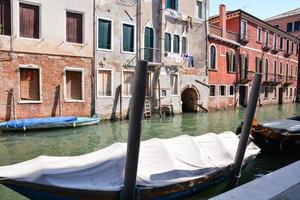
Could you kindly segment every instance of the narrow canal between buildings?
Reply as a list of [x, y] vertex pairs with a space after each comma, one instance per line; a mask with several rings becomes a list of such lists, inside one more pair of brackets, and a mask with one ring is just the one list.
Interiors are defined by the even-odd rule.
[[[116, 142], [125, 142], [127, 138], [128, 122], [126, 120], [111, 123], [109, 122], [103, 122], [99, 125], [82, 128], [26, 133], [4, 133], [0, 134], [0, 165], [8, 165], [34, 158], [40, 155], [61, 156], [71, 156], [85, 154], [105, 147]], [[144, 120], [143, 125], [142, 140], [146, 140], [154, 137], [165, 138], [175, 137], [182, 134], [186, 134], [194, 136], [209, 132], [219, 133], [228, 130], [234, 131], [244, 116], [245, 109], [237, 109], [239, 110], [214, 112], [208, 113], [190, 113], [181, 115], [177, 115], [173, 118], [166, 117], [162, 119], [155, 117], [150, 120]], [[261, 153], [256, 160], [251, 163], [244, 172], [240, 182], [241, 184], [261, 176], [293, 162], [300, 159], [300, 154], [286, 155], [288, 154]], [[256, 115], [257, 120], [284, 118], [297, 115], [300, 115], [300, 104], [290, 104], [292, 105], [274, 106], [266, 106], [258, 109]], [[222, 183], [186, 200], [191, 200], [206, 199], [216, 195], [225, 191], [226, 184]], [[21, 200], [25, 199], [16, 193], [0, 185], [0, 200]]]

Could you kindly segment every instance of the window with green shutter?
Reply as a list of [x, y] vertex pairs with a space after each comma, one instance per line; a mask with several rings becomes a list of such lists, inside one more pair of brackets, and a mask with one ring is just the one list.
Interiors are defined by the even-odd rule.
[[111, 50], [112, 48], [112, 21], [108, 20], [100, 19], [98, 21], [98, 48], [103, 49]]
[[134, 25], [124, 24], [123, 25], [123, 51], [128, 52], [134, 52]]
[[144, 59], [147, 61], [151, 62], [153, 61], [154, 41], [154, 32], [152, 28], [148, 27], [145, 28], [144, 43]]
[[186, 54], [187, 52], [187, 38], [186, 37], [182, 37], [182, 53]]
[[173, 46], [173, 53], [179, 53], [180, 47], [180, 40], [178, 35], [174, 35]]
[[178, 0], [166, 0], [166, 9], [172, 9], [177, 11], [178, 9]]
[[167, 52], [171, 52], [171, 34], [169, 33], [165, 33], [164, 44], [164, 51]]

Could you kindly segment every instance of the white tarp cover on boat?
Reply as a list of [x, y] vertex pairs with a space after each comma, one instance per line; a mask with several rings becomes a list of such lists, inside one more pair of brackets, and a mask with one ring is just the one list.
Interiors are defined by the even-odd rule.
[[[164, 186], [191, 180], [205, 176], [221, 168], [226, 167], [233, 163], [239, 139], [233, 132], [225, 132], [221, 134], [213, 134], [211, 133], [195, 137], [185, 135], [170, 139], [152, 139], [141, 143], [139, 163], [137, 179], [137, 185], [148, 187], [157, 187]], [[0, 167], [0, 178], [31, 182], [48, 185], [52, 185], [65, 188], [84, 189], [106, 191], [119, 191], [123, 186], [124, 170], [125, 162], [126, 144], [121, 143], [117, 143], [98, 151], [84, 155], [73, 157], [56, 157], [40, 156], [32, 160], [9, 166]], [[252, 143], [247, 147], [245, 158], [258, 154], [260, 149]]]

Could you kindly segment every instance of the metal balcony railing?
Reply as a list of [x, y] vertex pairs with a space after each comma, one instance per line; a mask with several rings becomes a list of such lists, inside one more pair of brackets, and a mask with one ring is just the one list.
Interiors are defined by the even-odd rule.
[[240, 34], [240, 42], [246, 44], [244, 43], [248, 43], [250, 41], [250, 37], [251, 38], [249, 33], [243, 33], [245, 34]]
[[215, 36], [229, 40], [236, 42], [240, 41], [239, 40], [239, 34], [231, 31], [226, 30], [226, 35], [224, 34], [222, 34], [222, 28], [218, 26], [212, 25], [208, 25], [210, 26], [209, 33], [210, 35]]

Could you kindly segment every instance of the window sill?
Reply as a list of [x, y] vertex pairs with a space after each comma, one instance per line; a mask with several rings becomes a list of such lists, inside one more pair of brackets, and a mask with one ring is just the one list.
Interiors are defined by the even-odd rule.
[[261, 44], [262, 44], [262, 41], [256, 41], [256, 43]]
[[226, 72], [229, 74], [235, 74], [237, 73], [232, 71], [230, 72]]
[[65, 103], [84, 103], [84, 100], [65, 100]]
[[219, 95], [219, 97], [224, 98], [227, 96], [225, 95]]
[[113, 49], [107, 49], [97, 48], [97, 51], [102, 51], [109, 52], [113, 52]]
[[209, 68], [208, 70], [213, 72], [217, 72], [218, 70], [217, 69], [213, 69]]
[[21, 100], [17, 103], [22, 104], [40, 104], [43, 102], [40, 100], [27, 100], [29, 101], [25, 100]]
[[97, 99], [108, 99], [113, 98], [113, 96], [97, 96]]
[[121, 96], [124, 98], [131, 98], [133, 96], [126, 95]]
[[45, 39], [40, 38], [36, 38], [22, 37], [20, 36], [19, 38], [23, 40], [26, 40], [40, 42], [44, 40]]
[[66, 42], [66, 44], [71, 45], [80, 46], [83, 47], [88, 45], [85, 43], [76, 43], [70, 42]]
[[134, 52], [127, 51], [123, 51], [122, 49], [121, 53], [126, 54], [135, 55], [136, 54], [135, 50]]

